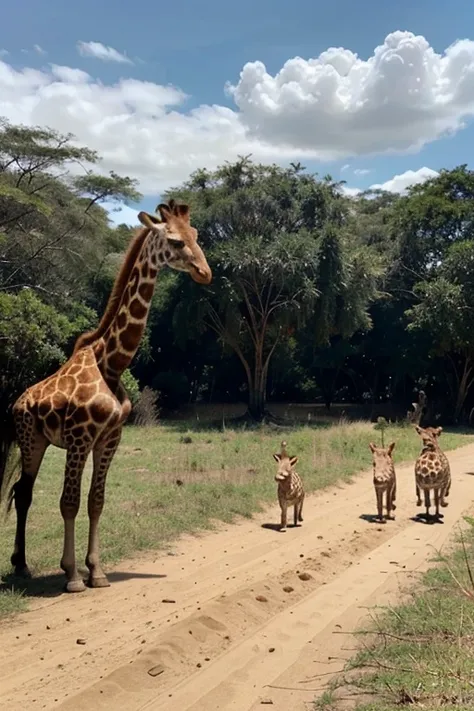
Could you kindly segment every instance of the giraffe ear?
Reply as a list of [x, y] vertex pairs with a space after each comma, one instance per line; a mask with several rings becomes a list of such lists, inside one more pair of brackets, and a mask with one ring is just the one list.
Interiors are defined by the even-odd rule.
[[281, 458], [280, 454], [273, 454], [273, 457], [277, 463], [279, 463], [281, 459]]
[[417, 424], [415, 427], [415, 431], [420, 435], [422, 434], [422, 429]]
[[443, 429], [442, 427], [438, 427], [436, 430], [436, 435], [438, 436], [442, 433]]
[[388, 450], [388, 454], [391, 455], [395, 446], [395, 442], [393, 442], [389, 445]]
[[160, 220], [155, 216], [141, 210], [138, 214], [138, 221], [149, 229], [153, 229], [155, 226], [160, 224]]
[[290, 458], [290, 466], [295, 466], [295, 465], [298, 461], [298, 457], [296, 456], [294, 456]]
[[370, 442], [369, 445], [369, 447], [373, 454], [374, 450], [375, 452], [376, 447], [374, 443], [372, 442]]

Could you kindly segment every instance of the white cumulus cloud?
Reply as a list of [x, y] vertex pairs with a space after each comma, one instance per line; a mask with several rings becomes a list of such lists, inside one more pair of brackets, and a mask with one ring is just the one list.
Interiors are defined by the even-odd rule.
[[355, 169], [354, 172], [355, 175], [359, 176], [363, 176], [368, 174], [373, 171], [369, 170], [371, 169]]
[[423, 167], [415, 171], [408, 170], [401, 174], [396, 175], [387, 181], [381, 184], [375, 184], [370, 187], [374, 190], [379, 189], [396, 193], [404, 193], [409, 186], [422, 183], [429, 179], [437, 177], [440, 174], [436, 171], [427, 167]]
[[474, 42], [469, 40], [456, 41], [441, 54], [436, 53], [424, 37], [408, 32], [397, 31], [388, 35], [383, 44], [375, 48], [373, 55], [365, 61], [348, 49], [330, 48], [315, 58], [306, 60], [298, 57], [288, 60], [275, 76], [268, 73], [264, 64], [259, 61], [248, 63], [244, 66], [237, 85], [227, 87], [240, 110], [240, 117], [252, 136], [269, 142], [315, 153], [321, 158], [332, 159], [378, 152], [414, 150], [445, 134], [458, 130], [463, 124], [464, 118], [474, 115]]
[[34, 44], [33, 48], [37, 54], [38, 54], [43, 56], [47, 54], [46, 50], [45, 50], [38, 44]]
[[[230, 89], [236, 103], [235, 109], [217, 104], [198, 106], [188, 111], [184, 103], [187, 97], [179, 88], [125, 77], [110, 85], [78, 68], [53, 64], [40, 71], [26, 66], [19, 70], [0, 59], [0, 114], [14, 123], [29, 125], [47, 125], [63, 133], [74, 133], [79, 143], [97, 151], [103, 158], [99, 168], [105, 172], [110, 170], [139, 179], [141, 192], [151, 195], [184, 181], [193, 170], [202, 167], [214, 168], [223, 162], [251, 152], [255, 160], [285, 162], [292, 160], [323, 160], [384, 152], [414, 150], [448, 132], [459, 130], [466, 119], [474, 113], [474, 42], [461, 40], [448, 47], [443, 54], [436, 53], [424, 38], [405, 32], [394, 32], [366, 59], [361, 59], [348, 49], [331, 48], [314, 59], [291, 58], [275, 76], [269, 75], [261, 62], [246, 64], [235, 87]], [[123, 63], [124, 69], [131, 60], [111, 47], [95, 42], [81, 42], [78, 47], [83, 54]]]
[[133, 64], [132, 60], [111, 46], [107, 46], [99, 42], [91, 41], [90, 42], [78, 41], [77, 44], [78, 53], [85, 57], [92, 57], [104, 61]]

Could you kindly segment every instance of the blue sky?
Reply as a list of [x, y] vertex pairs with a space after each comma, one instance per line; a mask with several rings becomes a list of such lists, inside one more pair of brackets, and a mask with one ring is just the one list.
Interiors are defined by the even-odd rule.
[[[224, 91], [225, 82], [238, 83], [241, 70], [247, 62], [262, 61], [270, 75], [275, 75], [287, 60], [299, 56], [306, 60], [317, 56], [330, 47], [342, 47], [356, 53], [363, 60], [368, 59], [389, 33], [400, 30], [424, 36], [435, 52], [442, 54], [456, 39], [474, 39], [474, 4], [463, 0], [452, 0], [449, 7], [445, 0], [417, 0], [415, 4], [402, 0], [398, 4], [369, 0], [357, 4], [349, 0], [322, 2], [315, 0], [242, 0], [235, 4], [206, 0], [198, 2], [164, 3], [136, 0], [133, 4], [119, 0], [84, 0], [80, 3], [66, 3], [54, 0], [43, 3], [33, 0], [24, 0], [20, 3], [7, 3], [2, 10], [0, 48], [9, 51], [2, 59], [16, 70], [28, 67], [44, 70], [52, 63], [85, 71], [104, 85], [113, 84], [125, 77], [164, 86], [172, 85], [183, 91], [188, 97], [172, 110], [186, 113], [205, 104], [215, 104], [237, 110], [234, 98]], [[375, 183], [382, 183], [410, 169], [451, 167], [464, 162], [470, 164], [474, 133], [472, 121], [468, 117], [467, 127], [451, 136], [431, 141], [421, 149], [406, 153], [372, 156], [363, 151], [355, 157], [345, 157], [327, 162], [309, 158], [301, 160], [308, 168], [346, 179], [351, 187], [364, 188]], [[127, 55], [134, 63], [114, 62], [80, 56], [77, 49], [77, 41], [101, 43]], [[156, 197], [144, 200], [145, 207], [155, 206]], [[369, 170], [366, 175], [354, 174], [354, 169]], [[33, 50], [34, 45], [41, 47], [47, 54]], [[8, 111], [2, 105], [0, 95], [0, 114]], [[145, 192], [150, 191], [151, 173]]]

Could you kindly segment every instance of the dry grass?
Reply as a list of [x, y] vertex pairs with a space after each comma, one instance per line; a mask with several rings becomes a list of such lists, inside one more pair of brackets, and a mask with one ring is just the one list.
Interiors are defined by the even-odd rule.
[[461, 544], [453, 547], [446, 556], [437, 560], [438, 565], [429, 570], [417, 587], [409, 593], [407, 601], [403, 604], [375, 615], [368, 629], [359, 633], [360, 651], [347, 666], [345, 675], [334, 682], [326, 693], [315, 702], [315, 709], [330, 711], [397, 711], [404, 707], [435, 711], [435, 709], [474, 710], [474, 580], [470, 571], [474, 554], [474, 521], [467, 518], [470, 528], [462, 534]]
[[[162, 548], [168, 541], [186, 532], [194, 532], [211, 527], [216, 520], [230, 522], [237, 516], [249, 517], [266, 503], [276, 501], [273, 452], [278, 451], [281, 439], [287, 440], [290, 452], [299, 455], [298, 471], [304, 479], [307, 491], [320, 489], [339, 481], [349, 481], [353, 474], [372, 465], [367, 441], [380, 437], [369, 422], [358, 422], [350, 424], [308, 426], [275, 430], [270, 428], [219, 430], [177, 423], [148, 428], [127, 427], [108, 477], [105, 508], [101, 521], [101, 542], [104, 561], [110, 564], [144, 550]], [[27, 534], [27, 558], [39, 585], [47, 586], [46, 573], [57, 573], [62, 546], [63, 525], [59, 510], [59, 500], [63, 482], [65, 452], [50, 447], [36, 483]], [[10, 515], [6, 523], [0, 522], [0, 573], [6, 582], [0, 601], [0, 616], [25, 606], [25, 598], [20, 596], [22, 582], [11, 578], [9, 561], [14, 537], [14, 515]], [[395, 459], [399, 462], [413, 460], [419, 450], [419, 439], [409, 427], [391, 427], [385, 435], [386, 441], [396, 439]], [[85, 556], [88, 522], [84, 499], [77, 521], [77, 550], [81, 560]], [[471, 436], [447, 432], [443, 434], [444, 448], [451, 449], [472, 440]], [[88, 489], [91, 474], [89, 461], [83, 479], [83, 500]], [[54, 584], [62, 583], [62, 573]]]

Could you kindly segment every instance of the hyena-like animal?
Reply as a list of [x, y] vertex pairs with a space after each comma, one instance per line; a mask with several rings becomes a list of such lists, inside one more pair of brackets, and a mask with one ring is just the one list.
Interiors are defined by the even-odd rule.
[[[368, 445], [372, 453], [373, 461], [373, 482], [376, 495], [378, 518], [380, 522], [385, 523], [387, 518], [389, 521], [395, 519], [392, 513], [396, 508], [395, 504], [396, 496], [396, 476], [392, 453], [395, 446], [394, 442], [390, 444], [387, 448], [378, 447], [372, 442]], [[387, 515], [385, 520], [383, 513], [383, 500], [384, 492], [386, 495], [386, 509]]]
[[286, 442], [281, 442], [281, 453], [272, 455], [278, 464], [278, 470], [274, 480], [278, 483], [278, 498], [281, 511], [281, 522], [280, 531], [285, 532], [287, 524], [287, 510], [289, 506], [294, 505], [294, 526], [296, 527], [299, 522], [303, 522], [302, 511], [305, 494], [303, 484], [301, 479], [294, 467], [298, 460], [297, 456], [290, 457], [287, 453], [286, 448]]

